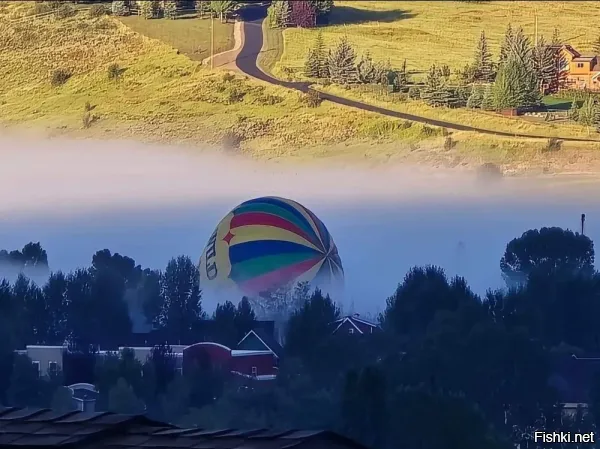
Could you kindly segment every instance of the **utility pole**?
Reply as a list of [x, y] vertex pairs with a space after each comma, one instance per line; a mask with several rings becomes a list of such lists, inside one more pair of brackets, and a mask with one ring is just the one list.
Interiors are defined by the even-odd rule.
[[581, 234], [584, 235], [584, 228], [586, 216], [585, 214], [581, 214]]
[[211, 11], [211, 53], [210, 57], [211, 65], [211, 69], [214, 69], [214, 13], [215, 12]]

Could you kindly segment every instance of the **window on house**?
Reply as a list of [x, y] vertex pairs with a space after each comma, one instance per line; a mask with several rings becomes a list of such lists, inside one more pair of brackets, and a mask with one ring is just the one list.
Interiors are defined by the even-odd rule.
[[48, 373], [51, 375], [56, 375], [58, 371], [58, 363], [55, 361], [49, 361], [48, 364]]
[[257, 367], [253, 366], [251, 369], [251, 371], [253, 376], [257, 376]]
[[584, 66], [584, 64], [582, 63], [578, 63], [577, 66], [579, 68], [583, 68]]
[[39, 377], [41, 373], [40, 368], [40, 362], [38, 361], [32, 361], [32, 363], [37, 371], [37, 373], [38, 377]]
[[350, 328], [348, 332], [350, 333], [348, 334], [354, 334], [354, 329], [352, 328]]

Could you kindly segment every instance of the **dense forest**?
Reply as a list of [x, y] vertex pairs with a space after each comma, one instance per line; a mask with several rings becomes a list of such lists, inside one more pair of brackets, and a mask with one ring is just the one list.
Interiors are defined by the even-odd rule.
[[[96, 408], [125, 413], [142, 413], [180, 425], [225, 428], [311, 428], [336, 430], [373, 448], [476, 449], [517, 445], [526, 448], [548, 446], [533, 440], [534, 430], [592, 432], [600, 418], [600, 378], [585, 386], [587, 405], [567, 414], [563, 408], [565, 390], [551, 380], [562, 360], [600, 352], [600, 274], [594, 268], [594, 243], [584, 235], [557, 228], [531, 230], [509, 242], [499, 265], [507, 287], [479, 297], [461, 277], [450, 278], [436, 266], [413, 267], [387, 300], [386, 308], [379, 318], [381, 331], [370, 334], [331, 334], [331, 323], [341, 316], [335, 299], [300, 284], [292, 289], [283, 333], [284, 351], [276, 380], [267, 382], [241, 378], [207, 364], [178, 372], [169, 343], [197, 337], [211, 320], [219, 322], [205, 338], [233, 345], [265, 311], [255, 312], [258, 300], [246, 297], [237, 304], [223, 303], [209, 316], [203, 308], [196, 265], [184, 255], [172, 259], [163, 271], [144, 269], [131, 258], [103, 250], [93, 256], [90, 267], [67, 273], [49, 271], [48, 256], [39, 243], [29, 243], [21, 251], [0, 251], [0, 266], [20, 272], [14, 279], [0, 282], [0, 404], [70, 409], [66, 359], [63, 370], [40, 378], [27, 356], [14, 352], [28, 344], [68, 344], [71, 369], [87, 370], [100, 394]], [[96, 347], [126, 341], [133, 331], [133, 307], [138, 307], [147, 324], [164, 331], [169, 341], [154, 347], [145, 364], [136, 360], [130, 349], [101, 358], [93, 357]], [[26, 276], [46, 270], [45, 282], [37, 284]]]

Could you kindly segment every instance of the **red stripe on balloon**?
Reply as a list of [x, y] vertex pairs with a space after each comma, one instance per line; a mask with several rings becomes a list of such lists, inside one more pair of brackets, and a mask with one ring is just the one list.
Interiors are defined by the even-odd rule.
[[241, 289], [249, 295], [255, 295], [262, 292], [267, 291], [274, 286], [280, 284], [286, 284], [293, 280], [305, 272], [309, 270], [322, 260], [322, 257], [318, 257], [282, 268], [248, 280], [240, 284]]
[[230, 228], [232, 229], [245, 226], [261, 225], [275, 227], [287, 230], [296, 234], [302, 237], [315, 245], [314, 239], [309, 236], [299, 227], [280, 217], [271, 214], [256, 212], [251, 213], [244, 213], [234, 216], [231, 221]]

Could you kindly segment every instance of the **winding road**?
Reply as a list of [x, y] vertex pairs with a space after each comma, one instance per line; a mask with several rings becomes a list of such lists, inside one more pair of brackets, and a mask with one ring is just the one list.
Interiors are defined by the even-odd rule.
[[[280, 80], [265, 73], [257, 66], [257, 60], [263, 45], [262, 23], [266, 16], [266, 6], [248, 8], [242, 12], [241, 16], [244, 21], [243, 26], [244, 43], [236, 59], [236, 64], [239, 70], [249, 76], [271, 84], [284, 87], [302, 92], [308, 92], [311, 88], [311, 83], [303, 82], [289, 82]], [[372, 105], [323, 92], [319, 92], [320, 98], [341, 105], [390, 117], [402, 119], [433, 126], [441, 127], [458, 131], [474, 132], [482, 134], [518, 138], [543, 139], [556, 138], [562, 141], [581, 142], [600, 142], [598, 139], [534, 135], [504, 132], [474, 127], [400, 112]]]

